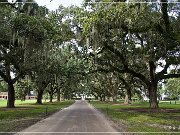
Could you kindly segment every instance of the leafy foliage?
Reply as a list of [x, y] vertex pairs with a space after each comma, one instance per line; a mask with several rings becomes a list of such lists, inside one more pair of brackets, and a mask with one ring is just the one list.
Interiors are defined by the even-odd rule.
[[[150, 98], [150, 108], [158, 108], [157, 96], [158, 92], [158, 83], [163, 80], [171, 78], [176, 78], [180, 77], [179, 70], [180, 57], [179, 56], [180, 35], [179, 24], [180, 17], [178, 3], [170, 4], [165, 2], [160, 5], [156, 3], [128, 3], [108, 0], [108, 1], [99, 0], [97, 1], [86, 0], [83, 7], [70, 6], [66, 8], [61, 6], [55, 11], [50, 11], [45, 7], [40, 6], [32, 0], [27, 0], [34, 3], [23, 3], [21, 0], [14, 3], [5, 3], [0, 10], [0, 76], [8, 85], [8, 91], [10, 95], [8, 101], [8, 107], [14, 107], [15, 91], [20, 91], [16, 88], [14, 91], [14, 83], [28, 75], [31, 81], [34, 82], [37, 88], [37, 103], [42, 103], [43, 93], [48, 92], [51, 96], [51, 100], [53, 95], [62, 96], [69, 99], [78, 93], [92, 94], [95, 96], [105, 100], [111, 97], [115, 100], [117, 96], [126, 97], [130, 100], [132, 95], [144, 93]], [[20, 90], [23, 96], [27, 94], [28, 88], [25, 82], [21, 80], [18, 85], [25, 86]], [[173, 68], [173, 73], [168, 70]], [[175, 15], [171, 15], [172, 11]]]
[[7, 92], [8, 88], [6, 83], [3, 81], [1, 81], [0, 84], [0, 92]]
[[177, 78], [170, 78], [172, 79], [168, 79], [166, 84], [165, 85], [165, 94], [167, 94], [168, 95], [170, 99], [176, 99], [180, 98], [180, 88], [179, 83], [180, 85], [180, 79], [179, 78], [175, 79]]

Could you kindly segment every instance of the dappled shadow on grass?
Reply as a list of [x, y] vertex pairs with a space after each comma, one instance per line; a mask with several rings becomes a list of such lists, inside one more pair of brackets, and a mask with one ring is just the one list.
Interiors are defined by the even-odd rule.
[[101, 102], [99, 103], [98, 101], [98, 104], [108, 104], [114, 106], [121, 106], [119, 107], [124, 106], [126, 106], [129, 107], [127, 106], [132, 107], [139, 107], [143, 108], [141, 107], [148, 108], [149, 107], [149, 103], [147, 102], [134, 102], [130, 103], [118, 102], [113, 102], [107, 101], [105, 102]]
[[125, 124], [123, 125], [127, 126], [127, 131], [140, 132], [171, 132], [180, 131], [179, 127], [180, 123], [180, 108], [178, 108], [178, 105], [174, 105], [160, 104], [160, 108], [156, 110], [157, 109], [151, 109], [149, 108], [149, 104], [147, 102], [139, 103], [126, 104], [122, 103], [116, 103], [100, 102], [102, 103], [97, 102], [93, 102], [96, 107], [101, 110], [114, 121], [118, 123]]
[[[154, 129], [156, 132], [161, 131], [171, 132], [180, 131], [179, 127], [180, 115], [180, 109], [160, 109], [156, 110], [144, 108], [123, 108], [119, 109], [109, 109], [109, 110], [105, 112], [110, 115], [112, 118], [121, 122], [122, 120], [127, 122], [130, 128], [133, 127], [138, 129], [139, 132], [142, 129], [133, 125], [137, 125], [141, 124], [141, 127], [144, 128], [145, 132], [147, 130], [153, 131], [153, 128], [157, 128], [156, 130]], [[137, 131], [134, 129], [132, 129], [132, 131]]]
[[45, 102], [42, 104], [31, 103], [19, 104], [14, 107], [15, 108], [0, 107], [0, 111], [5, 111], [12, 110], [16, 111], [17, 109], [18, 111], [25, 110], [40, 109], [45, 108], [47, 106], [56, 107], [54, 106], [60, 107], [61, 106], [65, 107], [68, 106], [73, 103], [73, 101], [69, 101], [69, 105], [68, 102], [60, 102], [56, 101], [58, 102], [54, 101], [56, 102]]
[[43, 117], [39, 117], [41, 116], [34, 118], [22, 118], [10, 120], [6, 121], [8, 120], [1, 120], [0, 123], [1, 127], [0, 125], [0, 131], [3, 130], [1, 131], [10, 132], [18, 132], [30, 126], [43, 119]]
[[141, 108], [123, 108], [119, 109], [115, 109], [115, 111], [119, 112], [121, 112], [125, 113], [123, 112], [133, 113], [139, 115], [144, 115], [163, 119], [176, 120], [180, 120], [180, 109], [157, 109]]
[[156, 115], [150, 115], [150, 116], [155, 118], [167, 120], [180, 121], [180, 116], [178, 112], [177, 114], [169, 115], [168, 114], [166, 115], [164, 114], [163, 116], [162, 114]]
[[9, 131], [13, 132], [17, 132], [21, 131], [26, 128], [36, 123], [41, 120], [43, 119], [40, 117], [41, 118], [33, 119], [21, 120], [21, 122], [20, 120], [21, 124], [15, 124], [14, 128], [11, 130]]
[[[0, 107], [0, 130], [1, 132], [14, 131], [19, 131], [37, 122], [38, 121], [47, 117], [67, 106], [71, 105], [74, 102], [70, 101], [65, 101], [67, 102], [55, 102], [51, 103], [47, 102], [42, 105], [37, 105], [33, 103], [25, 103], [21, 105], [18, 104], [15, 108], [12, 108]], [[46, 107], [48, 106], [47, 111], [46, 113]]]
[[180, 113], [180, 109], [157, 109], [143, 108], [123, 108], [119, 109], [116, 109], [116, 111], [126, 112], [130, 112], [145, 113]]
[[7, 111], [12, 110], [16, 111], [17, 109], [17, 111], [26, 110], [38, 109], [39, 107], [39, 105], [31, 104], [25, 104], [23, 105], [17, 105], [17, 106], [13, 108], [1, 107], [0, 108], [0, 112], [2, 110], [3, 111]]
[[10, 108], [2, 107], [1, 109], [0, 107], [0, 111], [4, 111], [15, 110], [30, 110], [34, 108], [32, 107], [20, 107]]

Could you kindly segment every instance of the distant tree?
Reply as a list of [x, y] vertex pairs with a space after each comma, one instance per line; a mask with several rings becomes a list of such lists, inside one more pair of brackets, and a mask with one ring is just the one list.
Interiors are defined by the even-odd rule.
[[0, 81], [0, 92], [7, 92], [8, 91], [8, 87], [6, 82], [2, 81]]
[[164, 91], [166, 92], [164, 93], [168, 95], [170, 99], [176, 99], [180, 98], [180, 78], [170, 78], [172, 79], [168, 79], [166, 84], [165, 85], [165, 90]]
[[18, 99], [22, 99], [20, 100], [25, 101], [27, 95], [30, 94], [31, 91], [35, 92], [36, 88], [35, 84], [32, 82], [28, 76], [27, 76], [23, 79], [18, 80], [16, 84], [15, 85], [15, 90], [17, 100]]

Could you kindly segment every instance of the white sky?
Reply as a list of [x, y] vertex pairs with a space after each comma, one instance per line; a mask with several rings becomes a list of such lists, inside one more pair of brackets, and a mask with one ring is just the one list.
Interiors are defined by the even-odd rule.
[[45, 6], [49, 9], [52, 10], [58, 9], [59, 5], [61, 5], [61, 4], [66, 7], [69, 6], [73, 5], [80, 6], [82, 4], [83, 0], [51, 0], [53, 1], [49, 0], [34, 0], [41, 6]]

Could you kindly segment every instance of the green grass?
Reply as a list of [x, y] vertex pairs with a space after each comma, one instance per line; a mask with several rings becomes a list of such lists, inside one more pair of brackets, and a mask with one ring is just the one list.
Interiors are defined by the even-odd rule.
[[[66, 107], [72, 104], [74, 101], [55, 102], [51, 103], [48, 102], [43, 104], [44, 105], [37, 105], [35, 104], [35, 100], [30, 100], [22, 101], [18, 100], [15, 102], [16, 108], [14, 108], [10, 109], [5, 107], [6, 105], [6, 101], [4, 100], [0, 100], [0, 131], [2, 132], [19, 131], [40, 120], [57, 111], [62, 108]], [[48, 113], [46, 116], [46, 107], [48, 107]]]
[[[16, 100], [15, 103], [16, 107], [17, 106], [25, 104], [36, 103], [36, 100], [27, 100], [23, 101], [19, 100]], [[0, 107], [6, 107], [7, 103], [7, 100], [0, 100]]]
[[159, 103], [160, 109], [157, 111], [151, 110], [148, 108], [149, 104], [145, 102], [143, 103], [136, 102], [131, 104], [132, 105], [125, 105], [121, 103], [120, 104], [116, 103], [114, 104], [110, 102], [102, 102], [95, 101], [90, 103], [102, 111], [108, 116], [116, 123], [118, 123], [123, 126], [126, 130], [128, 132], [180, 132], [180, 104], [179, 104]]

